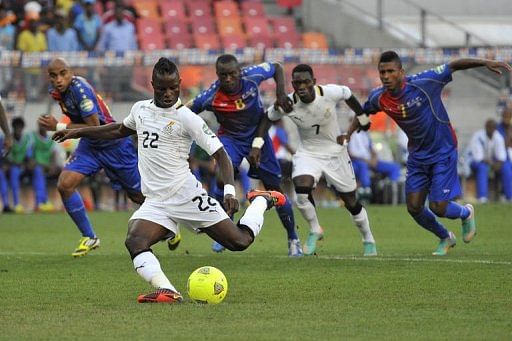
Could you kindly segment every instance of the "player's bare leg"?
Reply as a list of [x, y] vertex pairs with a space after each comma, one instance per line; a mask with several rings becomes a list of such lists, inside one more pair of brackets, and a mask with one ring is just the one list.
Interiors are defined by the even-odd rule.
[[141, 277], [158, 290], [149, 294], [138, 296], [138, 303], [173, 303], [182, 301], [182, 296], [170, 282], [162, 270], [159, 262], [152, 252], [151, 246], [164, 238], [170, 231], [159, 224], [143, 219], [130, 220], [128, 227], [128, 232], [125, 243], [128, 250], [133, 261], [134, 268]]

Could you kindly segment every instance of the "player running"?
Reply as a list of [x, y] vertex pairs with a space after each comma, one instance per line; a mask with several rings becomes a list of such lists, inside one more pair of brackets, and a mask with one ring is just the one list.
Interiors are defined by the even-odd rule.
[[[256, 191], [250, 192], [251, 203], [236, 226], [228, 215], [236, 213], [239, 205], [235, 195], [233, 166], [220, 141], [201, 118], [184, 106], [179, 99], [181, 79], [176, 65], [167, 58], [161, 58], [153, 68], [152, 83], [154, 91], [154, 99], [137, 102], [122, 123], [114, 123], [104, 126], [58, 131], [54, 136], [55, 140], [62, 141], [72, 138], [83, 137], [101, 139], [117, 139], [137, 133], [138, 141], [139, 169], [141, 174], [143, 192], [146, 198], [145, 203], [130, 217], [128, 233], [125, 244], [132, 258], [134, 267], [138, 274], [157, 289], [155, 292], [137, 297], [139, 303], [154, 302], [172, 303], [182, 301], [182, 296], [170, 282], [161, 269], [160, 264], [150, 248], [154, 244], [165, 238], [179, 234], [178, 224], [182, 223], [199, 233], [203, 232], [232, 251], [242, 251], [252, 243], [262, 228], [264, 211], [274, 206], [279, 207], [287, 203], [284, 195], [275, 191]], [[217, 160], [224, 185], [224, 211], [217, 200], [209, 196], [200, 183], [191, 172], [188, 161], [189, 153], [193, 141]]]
[[[263, 81], [270, 78], [274, 79], [276, 83], [276, 100], [285, 111], [291, 111], [291, 102], [285, 93], [284, 72], [281, 64], [265, 62], [259, 65], [250, 66], [242, 69], [235, 56], [226, 54], [218, 57], [216, 64], [217, 81], [187, 104], [190, 109], [198, 114], [205, 110], [212, 111], [215, 115], [220, 125], [218, 135], [232, 161], [234, 168], [238, 169], [243, 159], [247, 159], [251, 165], [248, 175], [261, 180], [265, 189], [280, 191], [281, 171], [279, 163], [276, 158], [268, 132], [268, 127], [261, 133], [259, 127], [264, 123], [265, 112], [258, 86]], [[276, 208], [280, 219], [287, 232], [288, 240], [289, 256], [295, 257], [302, 256], [302, 249], [297, 233], [291, 204], [288, 200], [284, 206]], [[219, 190], [216, 194], [216, 198], [222, 198], [222, 186], [217, 186]]]
[[[287, 115], [297, 127], [299, 134], [299, 145], [297, 151], [293, 156], [293, 166], [292, 177], [297, 197], [296, 203], [303, 216], [310, 226], [310, 230], [304, 249], [305, 255], [311, 255], [315, 252], [317, 241], [323, 238], [324, 232], [319, 223], [312, 192], [322, 175], [326, 178], [327, 183], [335, 189], [343, 200], [347, 209], [351, 214], [354, 223], [361, 233], [363, 242], [363, 256], [377, 256], [377, 251], [375, 241], [370, 228], [367, 212], [356, 197], [356, 181], [345, 141], [360, 126], [357, 116], [364, 114], [361, 105], [348, 87], [333, 84], [317, 86], [311, 66], [304, 64], [298, 64], [292, 71], [292, 85], [295, 92], [289, 95], [293, 102], [293, 108], [291, 112], [285, 114], [277, 104], [269, 109], [268, 116], [270, 120], [275, 121]], [[341, 134], [336, 112], [336, 107], [340, 101], [345, 101], [350, 108], [357, 114], [346, 136]]]
[[[137, 169], [137, 157], [133, 142], [128, 138], [122, 138], [106, 141], [94, 138], [85, 138], [80, 140], [77, 148], [70, 157], [59, 177], [57, 187], [62, 199], [65, 209], [79, 229], [82, 235], [78, 246], [72, 254], [73, 257], [83, 256], [100, 245], [100, 240], [94, 231], [77, 188], [84, 178], [94, 174], [103, 168], [110, 179], [114, 189], [125, 189], [129, 197], [135, 202], [140, 204], [145, 200], [140, 190], [140, 176]], [[55, 117], [50, 114], [41, 116], [37, 121], [40, 125], [50, 131], [58, 131], [68, 128], [77, 128], [91, 126], [99, 126], [114, 122], [109, 109], [102, 99], [85, 79], [74, 75], [67, 61], [61, 58], [56, 58], [48, 66], [48, 73], [51, 85], [48, 90], [52, 98], [59, 103], [63, 113], [70, 118], [71, 124], [58, 123]]]
[[[501, 75], [502, 70], [511, 71], [510, 65], [499, 61], [468, 58], [458, 59], [414, 75], [406, 76], [399, 56], [393, 51], [385, 51], [380, 57], [378, 68], [382, 86], [371, 91], [368, 101], [364, 105], [364, 112], [370, 115], [383, 110], [401, 127], [408, 137], [409, 156], [407, 161], [406, 200], [408, 212], [418, 224], [441, 239], [433, 255], [438, 256], [445, 256], [449, 249], [456, 245], [456, 238], [453, 232], [449, 231], [437, 220], [435, 216], [462, 220], [462, 236], [465, 243], [470, 243], [476, 234], [475, 213], [471, 204], [461, 205], [453, 200], [462, 194], [457, 172], [457, 139], [441, 99], [441, 92], [444, 86], [451, 81], [453, 72], [483, 66]], [[424, 206], [428, 195], [429, 207]]]

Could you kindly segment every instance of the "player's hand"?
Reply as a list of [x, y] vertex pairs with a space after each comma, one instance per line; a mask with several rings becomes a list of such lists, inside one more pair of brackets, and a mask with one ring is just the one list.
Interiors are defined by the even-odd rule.
[[489, 70], [498, 74], [502, 74], [503, 70], [510, 72], [512, 71], [512, 67], [507, 63], [499, 61], [495, 61], [493, 60], [488, 62], [487, 62], [486, 66]]
[[58, 122], [56, 118], [52, 115], [47, 114], [39, 116], [38, 121], [39, 124], [46, 129], [50, 131], [54, 131], [56, 130], [56, 126]]
[[237, 212], [238, 212], [239, 208], [239, 203], [237, 199], [232, 195], [230, 194], [228, 194], [224, 196], [224, 206], [229, 217], [230, 216], [231, 216]]
[[342, 135], [337, 136], [336, 141], [337, 139], [337, 143], [343, 146], [348, 144], [350, 140], [350, 135], [346, 134], [342, 134]]
[[12, 135], [8, 135], [4, 137], [2, 153], [2, 158], [6, 156], [10, 151], [12, 147], [13, 143], [13, 140]]
[[252, 167], [256, 169], [259, 167], [261, 155], [261, 149], [257, 148], [251, 148], [251, 150], [248, 157], [248, 161], [251, 166]]
[[281, 94], [283, 95], [278, 95], [276, 99], [275, 106], [277, 106], [282, 109], [285, 113], [290, 113], [293, 109], [293, 103], [291, 99], [285, 94]]
[[64, 142], [65, 140], [72, 139], [80, 138], [81, 137], [79, 134], [79, 129], [66, 129], [55, 132], [52, 137], [53, 140], [59, 142]]

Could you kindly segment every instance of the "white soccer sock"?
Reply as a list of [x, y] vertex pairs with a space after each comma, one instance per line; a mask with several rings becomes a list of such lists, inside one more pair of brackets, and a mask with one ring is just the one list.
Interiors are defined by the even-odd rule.
[[136, 256], [133, 260], [134, 267], [138, 274], [154, 287], [157, 288], [163, 288], [172, 290], [178, 292], [175, 287], [171, 284], [169, 280], [166, 276], [161, 269], [160, 264], [158, 260], [151, 251], [146, 251]]
[[364, 207], [363, 207], [360, 213], [352, 216], [353, 221], [363, 237], [363, 242], [368, 242], [375, 243], [375, 241], [371, 231], [367, 213]]
[[261, 230], [264, 220], [264, 213], [267, 208], [267, 200], [261, 196], [257, 196], [251, 203], [246, 210], [244, 214], [241, 218], [239, 222], [240, 225], [244, 225], [251, 229], [255, 238]]
[[299, 193], [297, 195], [297, 206], [305, 220], [307, 221], [310, 227], [310, 231], [316, 233], [321, 233], [322, 229], [319, 223], [318, 218], [315, 207], [308, 198], [309, 194]]

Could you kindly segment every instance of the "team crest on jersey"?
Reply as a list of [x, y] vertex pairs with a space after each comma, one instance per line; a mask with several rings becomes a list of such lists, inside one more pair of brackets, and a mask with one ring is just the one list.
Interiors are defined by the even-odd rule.
[[175, 125], [176, 121], [170, 121], [166, 126], [164, 129], [164, 131], [170, 134], [173, 132], [173, 129]]
[[258, 65], [258, 66], [262, 68], [266, 71], [268, 71], [266, 72], [270, 71], [271, 67], [269, 63], [267, 62], [265, 62]]
[[91, 99], [85, 98], [80, 103], [80, 109], [85, 112], [89, 112], [93, 110], [94, 106], [94, 104]]
[[445, 64], [441, 65], [440, 65], [434, 68], [433, 71], [438, 74], [442, 74], [444, 72], [445, 68]]
[[211, 129], [210, 129], [206, 123], [204, 123], [202, 129], [203, 131], [206, 135], [213, 136], [214, 134]]

